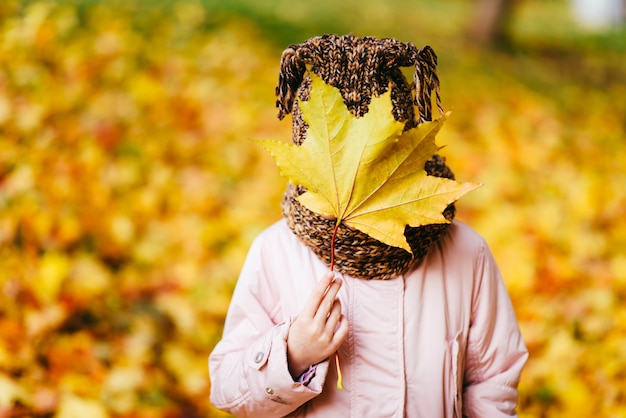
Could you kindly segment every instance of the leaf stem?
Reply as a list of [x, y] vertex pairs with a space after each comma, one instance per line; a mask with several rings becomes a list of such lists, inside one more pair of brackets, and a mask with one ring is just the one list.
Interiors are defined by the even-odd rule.
[[[340, 222], [338, 219], [334, 228], [331, 240], [331, 254], [330, 271], [334, 271], [335, 249], [335, 245], [337, 232], [340, 224]], [[336, 369], [338, 377], [336, 385], [339, 390], [343, 390], [343, 378], [341, 368], [340, 366], [338, 353], [336, 351], [335, 356]]]
[[337, 222], [333, 230], [331, 241], [331, 250], [330, 271], [334, 271], [335, 253], [335, 245], [337, 232], [340, 224], [340, 220], [337, 220]]
[[343, 384], [343, 378], [341, 368], [340, 369], [339, 356], [337, 352], [335, 354], [335, 359], [337, 372], [338, 376], [336, 385], [338, 390], [342, 390], [344, 389]]

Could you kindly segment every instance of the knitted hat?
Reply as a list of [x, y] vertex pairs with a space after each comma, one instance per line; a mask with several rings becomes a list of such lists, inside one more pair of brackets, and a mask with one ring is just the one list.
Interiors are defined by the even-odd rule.
[[[292, 141], [299, 146], [306, 138], [308, 127], [302, 116], [296, 97], [307, 102], [311, 86], [311, 79], [306, 73], [308, 69], [319, 76], [328, 84], [339, 90], [349, 111], [358, 118], [366, 114], [372, 97], [385, 93], [390, 85], [394, 119], [405, 123], [405, 131], [423, 122], [432, 120], [431, 107], [431, 94], [434, 90], [438, 108], [442, 112], [439, 93], [439, 81], [436, 74], [437, 58], [433, 50], [428, 46], [418, 49], [411, 43], [405, 43], [389, 38], [323, 35], [289, 47], [282, 53], [278, 86], [276, 90], [279, 119], [292, 112]], [[447, 231], [449, 224], [443, 223], [405, 228], [405, 235], [413, 254], [401, 248], [390, 246], [374, 239], [364, 233], [343, 224], [339, 226], [335, 240], [334, 269], [354, 277], [369, 279], [389, 279], [404, 273], [420, 262], [431, 246]], [[301, 186], [288, 185], [282, 203], [283, 215], [292, 231], [328, 266], [331, 262], [331, 243], [335, 222], [316, 214], [299, 203], [296, 197], [307, 191]], [[454, 179], [454, 175], [440, 156], [435, 155], [424, 167], [428, 175]], [[400, 67], [415, 67], [413, 82], [409, 84], [403, 74]], [[444, 217], [450, 221], [454, 218], [455, 208], [452, 203], [443, 212]]]

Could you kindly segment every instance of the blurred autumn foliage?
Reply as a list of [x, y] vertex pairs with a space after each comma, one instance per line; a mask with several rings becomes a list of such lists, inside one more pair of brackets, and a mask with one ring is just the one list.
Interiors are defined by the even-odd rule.
[[[278, 204], [285, 185], [270, 158], [249, 139], [290, 138], [289, 121], [277, 122], [273, 96], [281, 48], [324, 30], [397, 37], [418, 44], [430, 43], [439, 52], [444, 106], [454, 111], [439, 139], [449, 163], [459, 177], [486, 185], [459, 202], [458, 218], [474, 226], [488, 240], [501, 267], [531, 353], [520, 389], [521, 417], [620, 416], [626, 415], [626, 206], [626, 75], [623, 44], [599, 37], [569, 39], [554, 28], [524, 26], [523, 22], [546, 16], [532, 8], [518, 10], [518, 47], [508, 51], [480, 51], [462, 42], [458, 27], [465, 2], [451, 0], [453, 14], [438, 6], [424, 10], [424, 1], [397, 3], [369, 1], [341, 3], [379, 12], [355, 28], [323, 9], [326, 0], [292, 10], [288, 18], [263, 3], [255, 19], [244, 1], [230, 3], [182, 1], [163, 3], [34, 0], [0, 2], [0, 417], [220, 417], [209, 403], [208, 354], [218, 340], [229, 299], [248, 245], [258, 232], [281, 216]], [[563, 2], [549, 1], [542, 7], [561, 8]], [[543, 29], [559, 34], [546, 42]], [[421, 32], [413, 29], [423, 11]], [[300, 24], [301, 31], [284, 31]], [[305, 7], [321, 8], [318, 15]]]

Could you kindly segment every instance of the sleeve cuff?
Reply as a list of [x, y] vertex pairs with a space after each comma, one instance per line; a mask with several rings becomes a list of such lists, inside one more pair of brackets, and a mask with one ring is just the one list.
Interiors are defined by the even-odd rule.
[[273, 403], [296, 407], [313, 398], [321, 393], [328, 370], [328, 361], [311, 366], [295, 382], [288, 369], [286, 337], [290, 321], [278, 325], [263, 339], [255, 343], [248, 349], [247, 360], [249, 366], [247, 379], [253, 398], [264, 399]]

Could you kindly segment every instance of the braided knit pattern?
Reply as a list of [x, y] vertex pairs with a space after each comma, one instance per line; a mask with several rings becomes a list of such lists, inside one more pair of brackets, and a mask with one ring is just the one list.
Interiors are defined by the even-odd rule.
[[[299, 146], [305, 140], [308, 127], [303, 119], [296, 97], [304, 101], [308, 100], [312, 82], [306, 73], [307, 68], [319, 76], [328, 84], [339, 89], [349, 111], [358, 118], [367, 113], [372, 96], [383, 94], [390, 88], [394, 119], [405, 123], [405, 130], [432, 119], [432, 92], [434, 92], [437, 105], [441, 113], [439, 82], [436, 73], [437, 59], [433, 50], [428, 46], [418, 49], [412, 43], [405, 43], [389, 38], [324, 35], [310, 39], [300, 45], [292, 45], [283, 52], [278, 85], [276, 89], [278, 113], [280, 120], [288, 113], [292, 113], [292, 141]], [[401, 248], [389, 246], [372, 238], [366, 234], [343, 224], [339, 226], [335, 242], [334, 270], [359, 278], [384, 280], [392, 278], [404, 273], [420, 262], [430, 247], [446, 233], [449, 223], [405, 228], [405, 235], [412, 250], [412, 254]], [[296, 197], [307, 191], [301, 186], [288, 185], [281, 206], [289, 228], [328, 266], [331, 261], [331, 244], [335, 220], [325, 218], [309, 210], [297, 201]], [[428, 175], [454, 179], [454, 175], [441, 156], [435, 155], [424, 167]], [[414, 66], [415, 70], [412, 84], [408, 83], [400, 68]], [[442, 214], [450, 221], [454, 218], [455, 208], [452, 203]]]

